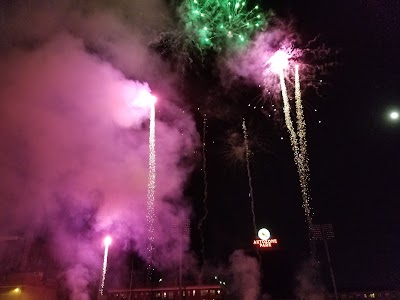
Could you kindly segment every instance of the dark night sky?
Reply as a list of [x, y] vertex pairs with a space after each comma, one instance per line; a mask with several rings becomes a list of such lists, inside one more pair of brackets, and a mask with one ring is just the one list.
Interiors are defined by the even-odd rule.
[[[400, 2], [391, 0], [380, 3], [376, 1], [276, 1], [268, 4], [281, 16], [293, 19], [295, 28], [306, 39], [319, 35], [319, 41], [338, 53], [335, 58], [336, 64], [324, 79], [327, 84], [321, 90], [320, 96], [310, 92], [305, 93], [311, 173], [311, 190], [316, 223], [333, 223], [336, 236], [329, 244], [339, 290], [395, 289], [400, 287], [400, 260], [398, 256], [400, 244], [397, 238], [400, 225], [398, 218], [398, 171], [400, 164], [398, 157], [400, 125], [387, 120], [388, 110], [400, 108], [399, 97], [398, 74], [400, 59], [398, 55], [400, 27], [397, 17], [400, 10]], [[281, 242], [282, 251], [263, 254], [263, 284], [269, 292], [278, 293], [294, 286], [294, 276], [307, 253], [307, 240], [299, 188], [285, 128], [275, 128], [275, 132], [266, 129], [268, 151], [257, 152], [253, 158], [252, 166], [257, 226], [267, 226]], [[209, 214], [206, 238], [209, 242], [208, 255], [223, 257], [233, 248], [245, 248], [252, 229], [247, 198], [248, 187], [245, 167], [234, 168], [224, 167], [217, 153], [219, 146], [212, 146], [212, 135], [222, 129], [220, 124], [209, 122], [209, 157]], [[321, 247], [319, 254], [323, 263], [325, 255]], [[323, 266], [323, 272], [327, 275], [328, 270]], [[285, 141], [280, 140], [281, 135], [285, 136]], [[236, 130], [241, 130], [237, 122]]]
[[399, 160], [397, 156], [399, 145], [399, 127], [387, 121], [388, 110], [399, 107], [398, 70], [400, 66], [400, 60], [397, 54], [399, 43], [398, 37], [400, 32], [397, 17], [400, 7], [399, 1], [388, 1], [383, 4], [376, 1], [354, 1], [346, 3], [310, 1], [309, 7], [316, 7], [305, 11], [300, 7], [301, 22], [319, 31], [333, 47], [338, 47], [341, 51], [337, 69], [332, 76], [332, 85], [327, 94], [326, 99], [321, 99], [318, 106], [323, 108], [320, 116], [324, 123], [319, 130], [309, 130], [313, 196], [315, 200], [316, 215], [321, 217], [320, 222], [333, 223], [336, 229], [336, 240], [332, 244], [332, 253], [339, 287], [375, 287], [398, 288], [400, 281], [398, 274], [400, 262], [397, 256], [400, 244], [396, 237], [399, 228], [397, 196]]

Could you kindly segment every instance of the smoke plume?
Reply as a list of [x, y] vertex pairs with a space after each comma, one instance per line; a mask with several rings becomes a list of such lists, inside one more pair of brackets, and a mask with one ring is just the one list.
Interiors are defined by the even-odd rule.
[[176, 266], [179, 256], [176, 247], [183, 242], [183, 250], [188, 248], [188, 236], [181, 238], [167, 229], [173, 219], [182, 222], [187, 219], [190, 209], [182, 198], [183, 185], [192, 167], [190, 158], [198, 139], [192, 116], [182, 113], [182, 103], [174, 89], [174, 76], [168, 72], [168, 66], [146, 48], [152, 33], [164, 24], [160, 15], [168, 15], [166, 9], [157, 1], [122, 1], [115, 7], [104, 1], [32, 1], [30, 6], [15, 2], [5, 5], [6, 15], [2, 15], [0, 59], [0, 137], [2, 141], [0, 148], [0, 230], [1, 234], [47, 232], [53, 257], [61, 267], [73, 299], [88, 299], [88, 285], [100, 278], [102, 263], [102, 239], [106, 233], [121, 241], [132, 241], [136, 251], [145, 258], [147, 242], [146, 213], [148, 167], [149, 109], [133, 105], [132, 100], [142, 93], [156, 92], [160, 103], [156, 109], [156, 137], [157, 171], [155, 238], [156, 255], [153, 262], [157, 268], [166, 269]]
[[233, 293], [237, 294], [241, 300], [254, 300], [258, 299], [260, 292], [260, 275], [259, 264], [256, 258], [246, 255], [243, 250], [236, 250], [230, 257], [230, 267], [233, 277], [233, 285], [234, 289]]

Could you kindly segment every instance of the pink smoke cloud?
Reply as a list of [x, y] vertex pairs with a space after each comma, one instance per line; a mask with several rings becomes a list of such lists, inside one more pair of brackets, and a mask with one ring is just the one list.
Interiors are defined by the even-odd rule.
[[239, 295], [239, 299], [246, 300], [255, 300], [259, 298], [260, 292], [260, 277], [261, 277], [259, 264], [256, 258], [246, 255], [243, 250], [235, 250], [230, 257], [230, 269], [232, 273], [233, 277], [233, 283], [234, 291]]
[[[71, 291], [71, 299], [85, 299], [89, 282], [97, 281], [102, 262], [101, 236], [106, 231], [121, 240], [133, 240], [137, 252], [145, 258], [147, 242], [146, 212], [148, 170], [148, 136], [149, 108], [130, 105], [137, 95], [148, 95], [151, 91], [148, 83], [140, 81], [129, 80], [111, 64], [86, 51], [84, 40], [64, 32], [58, 34], [31, 51], [17, 50], [10, 51], [5, 59], [0, 61], [2, 71], [0, 77], [0, 114], [2, 121], [0, 125], [0, 137], [4, 141], [0, 149], [1, 175], [4, 180], [0, 183], [1, 207], [0, 217], [1, 227], [7, 231], [24, 230], [35, 231], [45, 227], [49, 229], [54, 257], [62, 267]], [[197, 134], [192, 116], [180, 114], [181, 108], [167, 96], [163, 98], [160, 91], [159, 99], [168, 110], [163, 113], [169, 116], [169, 121], [156, 120], [157, 181], [156, 198], [156, 212], [163, 216], [156, 219], [156, 228], [167, 228], [172, 219], [186, 220], [191, 209], [181, 198], [187, 174], [191, 171], [191, 164], [180, 164], [181, 158], [190, 156], [197, 144]], [[177, 244], [178, 235], [161, 229], [155, 236], [158, 256], [154, 261], [160, 269], [172, 267], [178, 261]], [[182, 238], [184, 249], [188, 248], [188, 235]]]

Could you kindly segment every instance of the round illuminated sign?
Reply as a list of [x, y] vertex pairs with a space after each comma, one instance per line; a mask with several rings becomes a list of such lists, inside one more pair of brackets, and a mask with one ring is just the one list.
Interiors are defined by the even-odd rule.
[[265, 228], [261, 228], [258, 232], [258, 237], [262, 240], [268, 240], [270, 237], [271, 236], [269, 230]]

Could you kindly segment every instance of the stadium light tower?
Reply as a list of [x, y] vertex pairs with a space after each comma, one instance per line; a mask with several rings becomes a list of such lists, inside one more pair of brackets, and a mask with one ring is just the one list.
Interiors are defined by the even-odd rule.
[[334, 236], [333, 228], [332, 224], [313, 224], [311, 227], [312, 236], [314, 240], [321, 240], [324, 242], [325, 248], [326, 253], [329, 266], [331, 278], [335, 296], [335, 299], [338, 300], [338, 297], [336, 285], [334, 274], [332, 266], [331, 261], [327, 240], [332, 239], [336, 236]]
[[182, 271], [183, 249], [183, 237], [186, 236], [190, 235], [190, 221], [185, 219], [186, 220], [180, 221], [182, 222], [177, 221], [173, 221], [172, 224], [173, 232], [179, 236], [179, 295], [178, 299], [181, 300], [182, 298]]

